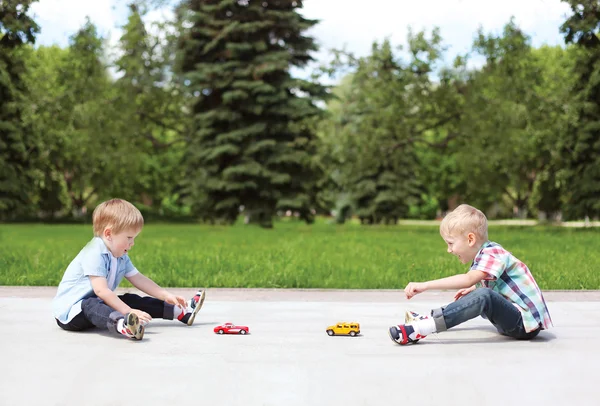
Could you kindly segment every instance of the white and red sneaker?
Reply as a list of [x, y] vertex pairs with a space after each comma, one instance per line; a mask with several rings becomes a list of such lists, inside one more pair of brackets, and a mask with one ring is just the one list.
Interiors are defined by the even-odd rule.
[[390, 338], [395, 342], [400, 345], [405, 345], [411, 343], [417, 343], [421, 339], [426, 337], [416, 332], [414, 328], [411, 324], [405, 324], [403, 325], [391, 326], [388, 331]]
[[144, 335], [145, 327], [141, 324], [137, 315], [133, 313], [127, 313], [123, 320], [123, 326], [119, 332], [127, 337], [138, 340], [142, 340]]
[[195, 318], [202, 306], [206, 296], [205, 291], [199, 290], [190, 300], [187, 307], [186, 311], [179, 316], [178, 320], [190, 326], [194, 323]]
[[430, 316], [425, 315], [421, 315], [418, 313], [413, 311], [407, 310], [405, 314], [405, 324], [409, 324], [414, 322], [418, 320], [424, 320], [430, 318]]

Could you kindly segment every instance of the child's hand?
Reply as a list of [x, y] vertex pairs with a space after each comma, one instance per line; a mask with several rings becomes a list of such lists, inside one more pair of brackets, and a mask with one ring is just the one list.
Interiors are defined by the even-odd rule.
[[476, 289], [476, 285], [473, 285], [472, 287], [466, 288], [461, 289], [456, 293], [454, 297], [454, 301], [455, 301], [473, 291]]
[[144, 325], [148, 324], [152, 319], [152, 317], [147, 313], [143, 311], [136, 309], [132, 309], [131, 312], [137, 315], [141, 323]]
[[165, 298], [164, 300], [165, 302], [179, 307], [184, 310], [187, 308], [187, 303], [186, 299], [181, 296], [177, 296], [170, 294], [168, 294]]
[[406, 286], [405, 290], [406, 298], [410, 299], [414, 296], [425, 291], [426, 287], [425, 283], [419, 283], [411, 282]]

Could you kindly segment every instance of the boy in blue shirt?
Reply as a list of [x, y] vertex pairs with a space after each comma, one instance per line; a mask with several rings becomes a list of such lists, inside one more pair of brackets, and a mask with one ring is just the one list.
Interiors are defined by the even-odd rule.
[[[93, 218], [94, 238], [82, 249], [68, 267], [59, 285], [57, 294], [53, 301], [53, 312], [58, 325], [66, 331], [80, 331], [94, 327], [105, 329], [120, 335], [139, 340], [143, 338], [145, 326], [153, 318], [176, 319], [191, 326], [205, 299], [205, 291], [199, 290], [189, 302], [182, 297], [170, 293], [142, 274], [135, 268], [128, 256], [136, 237], [141, 231], [144, 221], [140, 211], [127, 201], [119, 199], [113, 199], [102, 203], [94, 209]], [[115, 291], [124, 276], [133, 286], [152, 297], [141, 297], [135, 294], [116, 295]]]

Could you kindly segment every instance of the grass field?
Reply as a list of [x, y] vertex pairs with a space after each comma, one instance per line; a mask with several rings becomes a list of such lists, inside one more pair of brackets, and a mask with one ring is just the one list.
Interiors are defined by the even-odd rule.
[[[130, 256], [137, 268], [163, 286], [180, 287], [332, 288], [391, 289], [403, 288], [410, 281], [419, 281], [452, 275], [468, 270], [456, 258], [446, 253], [446, 247], [436, 227], [426, 226], [364, 227], [353, 225], [338, 226], [321, 223], [312, 226], [281, 222], [272, 231], [241, 225], [231, 227], [212, 227], [192, 224], [186, 225], [149, 224], [139, 236]], [[597, 269], [600, 262], [600, 230], [529, 227], [490, 227], [490, 238], [504, 246], [529, 266], [542, 289], [600, 289], [600, 274]], [[92, 236], [91, 225], [0, 225], [0, 285], [54, 286], [58, 284], [66, 267]]]

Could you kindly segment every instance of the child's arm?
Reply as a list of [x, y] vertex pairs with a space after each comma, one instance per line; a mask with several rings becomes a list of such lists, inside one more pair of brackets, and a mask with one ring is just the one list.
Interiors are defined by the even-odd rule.
[[132, 309], [125, 303], [111, 290], [108, 287], [106, 278], [101, 276], [89, 276], [92, 287], [96, 296], [104, 301], [104, 303], [113, 309], [123, 314], [134, 313], [144, 322], [151, 322], [151, 316], [145, 312], [137, 309]]
[[477, 287], [477, 285], [473, 285], [472, 287], [460, 289], [455, 295], [454, 298], [455, 301], [464, 296], [475, 290]]
[[483, 280], [486, 275], [483, 271], [472, 270], [464, 274], [456, 275], [449, 277], [420, 283], [410, 282], [405, 289], [405, 293], [408, 300], [417, 294], [432, 289], [436, 290], [453, 289], [460, 289], [470, 287]]
[[152, 280], [139, 272], [130, 277], [126, 277], [129, 282], [135, 287], [141, 291], [160, 300], [167, 302], [167, 303], [179, 306], [185, 309], [187, 305], [185, 298], [171, 294], [166, 290], [162, 288]]

